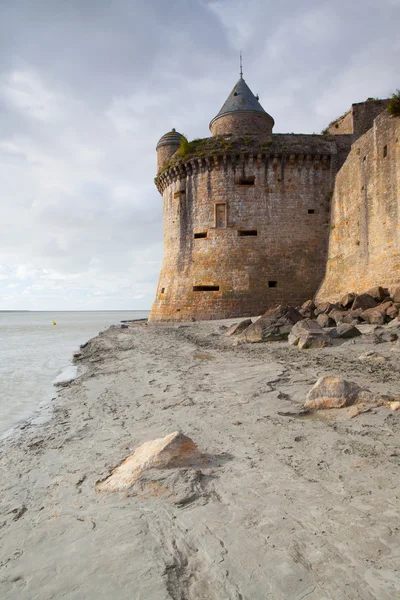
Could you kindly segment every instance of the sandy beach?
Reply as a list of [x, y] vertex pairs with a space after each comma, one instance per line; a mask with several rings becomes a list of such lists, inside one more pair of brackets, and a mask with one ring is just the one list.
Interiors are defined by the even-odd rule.
[[[233, 321], [164, 326], [141, 323], [122, 329], [114, 326], [90, 341], [82, 351], [82, 375], [54, 392], [52, 419], [41, 425], [25, 421], [1, 444], [0, 597], [9, 600], [110, 600], [393, 600], [400, 597], [399, 440], [400, 413], [386, 407], [368, 408], [355, 417], [350, 408], [320, 411], [298, 416], [296, 411], [320, 375], [336, 375], [350, 379], [378, 394], [399, 394], [400, 344], [374, 344], [364, 336], [328, 348], [301, 350], [284, 342], [237, 345], [222, 329]], [[137, 486], [123, 492], [98, 493], [95, 485], [146, 441], [161, 437], [179, 430], [192, 439], [203, 455], [196, 466], [150, 472]]]

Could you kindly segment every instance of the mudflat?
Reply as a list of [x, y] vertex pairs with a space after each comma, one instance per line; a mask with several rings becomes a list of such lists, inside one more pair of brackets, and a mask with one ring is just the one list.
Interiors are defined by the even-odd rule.
[[[39, 426], [28, 420], [1, 444], [0, 597], [9, 600], [44, 600], [61, 598], [71, 600], [303, 600], [393, 600], [400, 597], [400, 530], [399, 507], [400, 414], [385, 407], [367, 407], [354, 417], [353, 407], [302, 414], [298, 408], [317, 379], [324, 375], [342, 376], [379, 394], [400, 394], [400, 345], [387, 343], [373, 345], [361, 337], [330, 348], [300, 350], [283, 342], [237, 345], [220, 327], [230, 321], [164, 326], [138, 324], [122, 329], [114, 326], [89, 342], [82, 352], [83, 375], [58, 390], [51, 419]], [[136, 486], [121, 492], [99, 492], [97, 485], [143, 443], [179, 431], [193, 440], [202, 455], [197, 464], [185, 467], [149, 471]]]

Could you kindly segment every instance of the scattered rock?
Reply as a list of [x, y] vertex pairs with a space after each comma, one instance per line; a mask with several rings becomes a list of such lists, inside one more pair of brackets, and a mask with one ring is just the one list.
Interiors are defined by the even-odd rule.
[[314, 311], [314, 313], [317, 317], [319, 314], [327, 314], [331, 312], [333, 310], [338, 308], [338, 304], [333, 304], [329, 302], [324, 302], [317, 305]]
[[335, 329], [330, 332], [332, 338], [336, 338], [349, 339], [360, 336], [362, 335], [360, 331], [357, 327], [352, 324], [342, 323]]
[[298, 310], [299, 313], [303, 316], [307, 318], [312, 318], [313, 315], [314, 317], [315, 304], [313, 300], [309, 300], [304, 303], [301, 306]]
[[244, 331], [248, 327], [252, 324], [252, 320], [251, 319], [247, 319], [237, 323], [236, 323], [232, 325], [227, 329], [226, 334], [228, 336], [237, 335]]
[[302, 336], [311, 332], [320, 334], [324, 333], [321, 326], [315, 321], [309, 318], [307, 318], [297, 322], [291, 329], [288, 339], [288, 342], [293, 345], [296, 345]]
[[341, 324], [348, 315], [348, 312], [341, 310], [335, 309], [330, 312], [329, 316], [336, 324], [337, 325]]
[[298, 342], [298, 348], [300, 349], [321, 348], [333, 345], [332, 344], [330, 338], [328, 334], [322, 331], [322, 334], [314, 332], [308, 332], [310, 333], [303, 334], [300, 338]]
[[362, 322], [361, 316], [362, 310], [363, 309], [358, 309], [354, 310], [351, 310], [347, 311], [342, 321], [343, 323], [347, 323]]
[[389, 291], [387, 288], [383, 288], [379, 286], [377, 286], [367, 290], [366, 294], [370, 295], [373, 298], [378, 302], [380, 302], [389, 296]]
[[286, 340], [294, 324], [303, 318], [296, 309], [289, 307], [280, 305], [268, 311], [261, 317], [253, 323], [238, 336], [238, 339], [253, 343], [260, 342]]
[[361, 313], [361, 318], [367, 323], [371, 324], [384, 325], [386, 318], [385, 312], [379, 307], [375, 307], [366, 310]]
[[356, 309], [360, 308], [364, 311], [370, 308], [373, 308], [377, 306], [377, 302], [376, 301], [373, 297], [366, 293], [362, 293], [364, 294], [357, 295], [354, 300], [352, 307], [352, 310], [356, 310]]
[[394, 401], [396, 402], [390, 402], [390, 409], [395, 412], [400, 410], [400, 402], [398, 401]]
[[386, 310], [386, 314], [389, 319], [396, 319], [399, 315], [399, 309], [396, 305], [392, 303], [392, 305]]
[[164, 437], [149, 441], [137, 448], [134, 454], [125, 459], [119, 466], [114, 469], [110, 476], [96, 484], [96, 491], [101, 492], [110, 492], [126, 490], [133, 486], [140, 477], [142, 473], [151, 469], [160, 469], [173, 468], [187, 466], [193, 461], [199, 458], [200, 454], [196, 446], [192, 440], [180, 432], [175, 432]]
[[400, 303], [400, 287], [396, 287], [393, 291], [391, 296], [394, 303]]
[[340, 408], [352, 405], [368, 399], [369, 390], [364, 390], [356, 383], [338, 377], [324, 376], [319, 379], [309, 392], [304, 407], [308, 409], [317, 410], [331, 408]]
[[316, 320], [320, 327], [331, 327], [335, 325], [335, 321], [331, 318], [331, 316], [324, 313], [320, 313], [322, 314], [319, 314]]
[[353, 293], [346, 293], [342, 298], [340, 302], [342, 306], [346, 309], [350, 307], [353, 303], [355, 299], [356, 295]]

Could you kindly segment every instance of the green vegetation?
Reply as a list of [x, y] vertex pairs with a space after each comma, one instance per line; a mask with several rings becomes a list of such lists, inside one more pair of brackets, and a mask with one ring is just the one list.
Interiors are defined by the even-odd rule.
[[388, 106], [388, 111], [390, 115], [395, 116], [400, 116], [400, 90], [396, 90], [396, 91], [392, 96], [389, 101]]
[[193, 140], [190, 143], [187, 138], [187, 137], [183, 135], [180, 142], [180, 146], [178, 150], [178, 154], [180, 158], [185, 158], [190, 155], [194, 153], [197, 147], [202, 140], [198, 138]]

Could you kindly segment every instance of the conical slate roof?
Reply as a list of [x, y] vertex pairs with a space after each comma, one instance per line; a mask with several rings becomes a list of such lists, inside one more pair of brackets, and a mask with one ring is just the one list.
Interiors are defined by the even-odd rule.
[[246, 112], [257, 112], [267, 114], [261, 105], [248, 86], [243, 78], [241, 77], [236, 84], [219, 112], [211, 121], [210, 126], [218, 118], [226, 114], [245, 111]]

